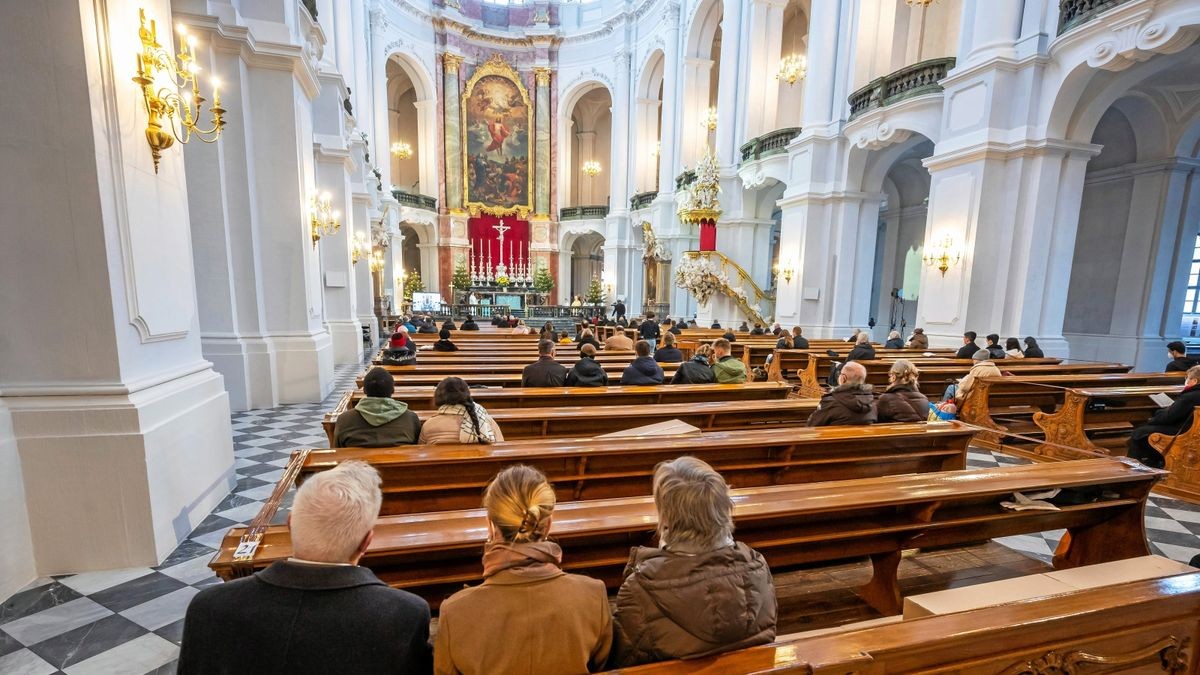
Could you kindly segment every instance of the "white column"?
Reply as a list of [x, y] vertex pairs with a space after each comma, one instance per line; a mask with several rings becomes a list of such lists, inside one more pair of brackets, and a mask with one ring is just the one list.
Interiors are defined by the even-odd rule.
[[607, 159], [609, 176], [609, 199], [610, 215], [623, 215], [627, 213], [629, 204], [630, 163], [638, 161], [629, 154], [637, 148], [630, 148], [629, 122], [631, 115], [630, 69], [631, 59], [628, 50], [621, 49], [614, 60], [616, 75], [611, 112], [610, 147], [610, 155]]
[[[742, 142], [788, 125], [778, 123], [776, 117], [778, 106], [780, 81], [775, 76], [778, 70], [782, 47], [783, 13], [787, 4], [785, 0], [752, 0], [749, 9], [749, 36], [753, 37], [746, 45], [747, 57], [743, 72], [738, 77], [748, 79], [747, 95], [740, 98], [745, 122]], [[796, 85], [804, 86], [802, 80]]]
[[[0, 184], [0, 202], [10, 223], [0, 255], [0, 316], [5, 317], [0, 362], [0, 527], [6, 551], [0, 555], [0, 593], [6, 593], [33, 569], [39, 576], [158, 564], [205, 518], [235, 484], [229, 402], [220, 377], [201, 353], [183, 150], [178, 144], [164, 151], [156, 171], [145, 136], [146, 118], [141, 92], [128, 78], [140, 46], [136, 37], [139, 7], [157, 21], [159, 38], [170, 50], [173, 37], [170, 4], [165, 0], [108, 0], [96, 3], [50, 0], [36, 4], [0, 3], [0, 37], [8, 53], [32, 55], [38, 67], [9, 67], [0, 72], [0, 88], [23, 92], [20, 105], [6, 110], [7, 123], [0, 131], [0, 165], [9, 168]], [[39, 127], [56, 130], [50, 134], [29, 134]]]
[[[683, 78], [684, 88], [681, 95], [682, 107], [682, 126], [677, 133], [681, 154], [680, 165], [695, 168], [712, 133], [701, 123], [702, 117], [709, 106], [710, 94], [710, 75], [714, 62], [708, 58], [686, 57], [683, 63]], [[670, 183], [673, 189], [675, 175], [670, 177]]]
[[662, 101], [661, 148], [658, 165], [659, 181], [659, 199], [663, 198], [674, 189], [675, 172], [680, 163], [681, 154], [679, 128], [682, 111], [679, 106], [681, 81], [680, 33], [679, 26], [680, 8], [678, 2], [670, 2], [664, 9], [665, 34], [664, 39], [664, 77]]
[[576, 131], [579, 154], [578, 160], [566, 169], [573, 174], [573, 179], [579, 182], [575, 205], [594, 205], [594, 183], [597, 178], [585, 176], [582, 171], [583, 164], [594, 159], [594, 149], [596, 133], [594, 129]]
[[842, 109], [844, 102], [835, 101], [836, 82], [839, 74], [834, 67], [821, 67], [821, 64], [839, 64], [840, 43], [845, 39], [840, 33], [840, 4], [838, 0], [812, 0], [812, 15], [810, 19], [808, 57], [809, 69], [805, 83], [804, 110], [802, 120], [803, 133], [815, 133], [819, 127], [825, 127]]
[[420, 194], [437, 197], [437, 161], [438, 157], [437, 112], [436, 99], [429, 99], [415, 102], [418, 119], [418, 135], [417, 139], [418, 147]]
[[372, 96], [372, 110], [374, 134], [372, 152], [375, 163], [382, 173], [382, 184], [385, 190], [389, 190], [393, 181], [389, 151], [391, 140], [389, 136], [389, 103], [387, 99], [386, 48], [388, 21], [382, 5], [377, 1], [369, 15], [370, 45], [370, 61]]
[[1023, 3], [1017, 2], [963, 2], [963, 22], [958, 67], [982, 62], [999, 57], [1008, 58], [1015, 58], [1016, 54], [1015, 44], [1020, 35], [1021, 28]]
[[[742, 57], [742, 0], [723, 0], [721, 55], [718, 77], [717, 107], [719, 124], [715, 133], [714, 146], [722, 166], [736, 165], [739, 158], [735, 154], [743, 138], [745, 121], [738, 116], [739, 100], [746, 96], [748, 82], [739, 77], [739, 72], [744, 65]], [[753, 39], [758, 40], [759, 36], [755, 35]]]

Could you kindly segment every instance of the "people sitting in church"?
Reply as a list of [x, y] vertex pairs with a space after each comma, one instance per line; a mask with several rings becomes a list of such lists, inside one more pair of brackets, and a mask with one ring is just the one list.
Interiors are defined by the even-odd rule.
[[1171, 359], [1166, 366], [1165, 372], [1185, 372], [1195, 365], [1200, 365], [1200, 362], [1186, 355], [1186, 345], [1181, 341], [1172, 341], [1167, 346], [1168, 354]]
[[296, 491], [288, 520], [292, 555], [248, 577], [208, 586], [192, 597], [185, 614], [181, 646], [175, 671], [181, 674], [295, 672], [384, 672], [431, 673], [432, 656], [429, 644], [430, 609], [426, 601], [410, 593], [389, 587], [368, 568], [357, 565], [371, 542], [382, 499], [379, 472], [362, 461], [348, 461], [309, 477]]
[[712, 329], [720, 329], [722, 328], [718, 321], [714, 320], [711, 326], [709, 327]]
[[633, 547], [615, 603], [613, 655], [609, 665], [621, 668], [675, 658], [692, 659], [771, 642], [776, 635], [777, 603], [771, 570], [763, 556], [745, 544], [734, 540], [733, 506], [727, 483], [710, 465], [695, 457], [685, 456], [657, 465], [653, 481], [653, 496], [658, 518], [658, 547]]
[[1003, 374], [996, 365], [990, 361], [990, 353], [985, 349], [978, 349], [972, 356], [974, 363], [966, 375], [955, 385], [951, 385], [952, 395], [957, 405], [961, 405], [966, 399], [977, 378], [982, 377], [999, 377]]
[[920, 422], [928, 419], [929, 409], [929, 401], [919, 390], [918, 383], [919, 371], [916, 366], [906, 359], [897, 359], [889, 370], [889, 385], [885, 392], [881, 394], [876, 402], [877, 414], [877, 422]]
[[998, 334], [993, 333], [986, 336], [986, 349], [989, 353], [989, 358], [993, 360], [998, 360], [1006, 357], [1005, 349], [999, 344], [1000, 338]]
[[[794, 343], [791, 335], [787, 331], [782, 331], [778, 336], [775, 348], [778, 349], [790, 349], [794, 348]], [[767, 357], [769, 359], [774, 355], [772, 354]]]
[[928, 338], [923, 329], [924, 328], [916, 327], [913, 331], [906, 346], [911, 349], [919, 349], [924, 350], [929, 348]]
[[859, 331], [856, 343], [847, 356], [845, 361], [874, 360], [876, 356], [875, 349], [870, 343], [870, 336], [868, 333]]
[[451, 341], [451, 330], [446, 328], [442, 328], [439, 333], [439, 340], [433, 344], [432, 351], [447, 352], [453, 352], [458, 351], [458, 347]]
[[808, 339], [803, 336], [802, 327], [796, 326], [792, 330], [792, 341], [794, 349], [809, 349], [809, 344]]
[[1031, 336], [1027, 336], [1024, 340], [1025, 347], [1024, 354], [1026, 358], [1046, 358], [1036, 339]]
[[771, 334], [777, 337], [784, 332], [781, 326], [777, 321], [772, 325]]
[[711, 384], [717, 382], [711, 366], [712, 347], [708, 344], [701, 344], [697, 349], [693, 357], [689, 360], [680, 364], [672, 379], [670, 384]]
[[531, 334], [532, 330], [528, 328], [523, 320], [518, 320], [515, 326], [511, 328], [511, 334], [518, 335], [524, 335]]
[[740, 360], [730, 355], [731, 348], [730, 341], [723, 338], [713, 341], [713, 362], [712, 367], [716, 383], [721, 384], [738, 384], [747, 382], [747, 373], [745, 364]]
[[683, 355], [680, 349], [676, 345], [675, 334], [667, 333], [663, 339], [663, 346], [654, 352], [654, 360], [659, 363], [678, 363], [683, 361]]
[[652, 346], [657, 344], [662, 335], [662, 332], [658, 323], [654, 319], [656, 315], [652, 312], [647, 312], [645, 320], [638, 326], [638, 332], [640, 339], [646, 341]]
[[437, 407], [435, 415], [427, 419], [422, 426], [419, 441], [423, 444], [456, 443], [471, 444], [488, 444], [505, 440], [501, 430], [484, 408], [472, 399], [469, 385], [459, 377], [447, 377], [437, 385], [434, 395], [434, 403]]
[[623, 315], [617, 317], [613, 324], [621, 328], [627, 328], [630, 324], [627, 318]]
[[443, 322], [440, 330], [446, 330], [453, 331], [458, 330], [458, 328], [453, 321], [452, 317], [449, 317]]
[[547, 320], [539, 331], [539, 340], [547, 340], [556, 341], [558, 334], [558, 332], [553, 323]]
[[403, 323], [404, 326], [410, 334], [414, 334], [417, 330], [415, 325], [413, 322], [413, 317], [410, 315], [405, 315]]
[[496, 673], [583, 673], [603, 669], [612, 645], [612, 620], [605, 584], [601, 580], [562, 571], [562, 548], [550, 539], [556, 499], [554, 489], [539, 470], [520, 464], [503, 469], [487, 487], [482, 503], [487, 512], [489, 536], [483, 554], [483, 583], [458, 591], [441, 604], [434, 656], [435, 673], [473, 675]]
[[388, 347], [388, 351], [397, 352], [404, 352], [411, 353], [415, 351], [415, 346], [412, 340], [409, 336], [409, 330], [402, 324], [391, 336]]
[[634, 347], [633, 340], [626, 335], [623, 329], [619, 328], [604, 342], [604, 351], [632, 351]]
[[419, 440], [422, 425], [418, 416], [408, 409], [407, 404], [392, 398], [395, 387], [395, 380], [392, 374], [382, 367], [374, 367], [363, 377], [363, 391], [365, 395], [353, 408], [338, 416], [334, 430], [334, 436], [337, 447], [385, 447], [415, 443]]
[[1020, 348], [1020, 343], [1017, 338], [1011, 337], [1006, 339], [1005, 348], [1005, 352], [1006, 358], [1021, 359], [1026, 357]]
[[672, 319], [667, 319], [665, 323], [666, 323], [667, 327], [667, 332], [672, 334], [678, 336], [682, 334], [682, 330], [679, 325], [679, 323]]
[[479, 327], [471, 315], [467, 315], [465, 319], [460, 328], [460, 330], [465, 331], [479, 331]]
[[580, 347], [580, 357], [566, 374], [564, 385], [572, 387], [597, 387], [608, 386], [609, 380], [606, 372], [601, 365], [595, 360], [596, 348], [593, 343], [583, 343]]
[[591, 329], [585, 328], [581, 332], [577, 340], [577, 341], [581, 348], [584, 345], [591, 344], [594, 348], [598, 349], [601, 347], [600, 343], [596, 340], [595, 335]]
[[900, 333], [894, 330], [889, 333], [889, 334], [883, 348], [886, 349], [904, 349], [904, 343]]
[[852, 333], [852, 335], [845, 341], [853, 344], [858, 342], [858, 338], [862, 332], [860, 328], [855, 328]]
[[627, 327], [635, 331], [640, 331], [641, 320], [636, 317], [630, 320]]
[[521, 387], [562, 387], [566, 378], [567, 369], [555, 360], [556, 352], [556, 343], [551, 340], [543, 340], [539, 342], [539, 358], [535, 363], [525, 366], [522, 373]]
[[563, 345], [568, 345], [574, 342], [567, 331], [563, 331], [559, 333], [558, 340], [558, 344]]
[[761, 335], [765, 335], [765, 331], [761, 324], [755, 321], [754, 327], [751, 329], [750, 334], [756, 336]]
[[746, 321], [742, 321], [742, 322], [737, 329], [738, 332], [748, 332], [750, 329]]
[[838, 386], [822, 396], [818, 409], [811, 414], [807, 421], [807, 426], [870, 425], [877, 421], [877, 409], [871, 385], [866, 384], [867, 371], [865, 367], [855, 362], [848, 362], [841, 368], [838, 378]]
[[1194, 410], [1200, 403], [1200, 364], [1187, 369], [1183, 389], [1170, 406], [1159, 410], [1143, 425], [1133, 430], [1128, 443], [1128, 456], [1156, 469], [1165, 467], [1165, 457], [1148, 443], [1150, 435], [1156, 433], [1175, 435], [1187, 430], [1191, 425]]
[[722, 335], [722, 339], [724, 339], [731, 343], [736, 342], [736, 335], [731, 331], [727, 331]]
[[417, 331], [418, 334], [437, 334], [439, 330], [431, 316], [425, 315], [422, 319]]
[[502, 327], [506, 325], [506, 320], [503, 314], [493, 314], [491, 322], [492, 325], [498, 327]]
[[955, 358], [963, 359], [972, 358], [975, 353], [981, 348], [976, 344], [977, 334], [973, 331], [966, 331], [963, 337], [963, 345], [957, 352]]
[[620, 382], [621, 385], [656, 385], [664, 383], [664, 372], [651, 356], [651, 344], [644, 340], [639, 340], [634, 346], [636, 357], [623, 371]]

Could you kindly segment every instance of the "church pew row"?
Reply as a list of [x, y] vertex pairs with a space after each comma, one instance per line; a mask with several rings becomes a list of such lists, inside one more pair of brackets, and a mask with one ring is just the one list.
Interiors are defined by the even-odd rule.
[[[900, 613], [902, 599], [896, 573], [904, 549], [958, 545], [983, 539], [1066, 529], [1053, 559], [1056, 569], [1149, 555], [1144, 528], [1144, 509], [1148, 493], [1164, 473], [1127, 460], [1094, 459], [1065, 462], [732, 490], [737, 538], [760, 551], [773, 568], [870, 556], [874, 577], [857, 592], [868, 604], [887, 616]], [[375, 524], [375, 536], [361, 562], [390, 585], [416, 592], [435, 606], [465, 583], [479, 583], [482, 570], [479, 560], [487, 534], [485, 510], [466, 510], [380, 517]], [[603, 579], [612, 589], [619, 585], [630, 546], [653, 544], [656, 515], [652, 496], [561, 503], [556, 509], [553, 535], [564, 548], [564, 569]], [[223, 580], [244, 576], [292, 555], [287, 526], [270, 526], [261, 531], [261, 540], [253, 554], [232, 560], [246, 528], [234, 528], [227, 534], [210, 566]], [[999, 504], [1017, 492], [1033, 492], [1055, 488], [1092, 489], [1097, 500], [1052, 511], [1008, 511]]]
[[1158, 486], [1158, 491], [1168, 495], [1185, 499], [1200, 504], [1200, 408], [1194, 411], [1191, 425], [1179, 434], [1173, 436], [1159, 433], [1152, 434], [1148, 440], [1151, 446], [1164, 455], [1167, 469], [1170, 473]]
[[[517, 388], [522, 386], [522, 367], [474, 365], [448, 365], [423, 370], [392, 372], [396, 386], [417, 387], [435, 387], [445, 378], [451, 376], [460, 377], [474, 386]], [[611, 383], [618, 383], [628, 363], [623, 364], [601, 364]], [[669, 382], [674, 375], [679, 363], [664, 363], [659, 365], [663, 370], [665, 382]], [[356, 379], [357, 386], [362, 388], [364, 375]], [[525, 364], [533, 363], [534, 358]]]
[[[507, 440], [530, 438], [564, 438], [604, 434], [676, 420], [707, 431], [760, 428], [766, 426], [803, 426], [818, 406], [817, 400], [784, 399], [748, 400], [622, 405], [557, 406], [541, 408], [497, 408], [488, 411]], [[337, 416], [327, 415], [322, 423], [332, 448], [335, 444], [334, 434]], [[430, 409], [416, 412], [424, 421], [437, 413]]]
[[745, 431], [710, 432], [686, 436], [639, 436], [616, 439], [575, 438], [509, 441], [490, 445], [442, 445], [301, 450], [293, 454], [293, 461], [300, 461], [299, 481], [351, 459], [366, 460], [383, 474], [383, 515], [472, 508], [479, 506], [483, 488], [504, 467], [520, 462], [540, 469], [555, 487], [560, 502], [651, 494], [653, 472], [658, 463], [686, 454], [702, 458], [715, 468], [736, 488], [963, 469], [972, 430], [958, 423], [888, 424], [868, 427], [776, 428]]
[[847, 625], [836, 629], [780, 637], [773, 643], [700, 659], [669, 661], [610, 672], [625, 675], [721, 675], [731, 673], [802, 673], [820, 675], [903, 673], [954, 673], [960, 675], [1041, 675], [1094, 672], [1151, 673], [1200, 673], [1200, 572], [1079, 590], [1030, 600], [873, 625]]

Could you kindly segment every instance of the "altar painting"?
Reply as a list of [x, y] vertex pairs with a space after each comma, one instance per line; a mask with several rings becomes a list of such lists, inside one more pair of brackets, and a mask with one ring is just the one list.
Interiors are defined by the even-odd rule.
[[531, 111], [527, 93], [505, 63], [494, 59], [481, 66], [472, 79], [464, 96], [465, 201], [469, 208], [497, 215], [504, 215], [529, 210], [531, 186], [530, 162], [531, 148], [530, 126]]

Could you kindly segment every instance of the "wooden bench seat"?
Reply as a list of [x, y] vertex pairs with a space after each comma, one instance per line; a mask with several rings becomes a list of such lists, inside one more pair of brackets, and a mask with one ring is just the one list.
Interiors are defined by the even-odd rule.
[[[466, 380], [470, 385], [513, 388], [522, 386], [522, 373], [524, 366], [496, 365], [446, 365], [448, 366], [403, 367], [409, 370], [391, 372], [397, 386], [416, 387], [435, 387], [447, 377], [456, 376]], [[628, 363], [601, 363], [603, 368], [611, 382], [618, 384]], [[665, 382], [669, 382], [677, 370], [678, 363], [661, 363]], [[362, 388], [364, 375], [356, 378], [356, 385]]]
[[1091, 456], [1124, 455], [1129, 434], [1133, 427], [1145, 423], [1160, 407], [1148, 398], [1157, 392], [1175, 396], [1182, 389], [1182, 385], [1151, 385], [1141, 386], [1071, 388], [1066, 391], [1063, 405], [1053, 413], [1035, 412], [1032, 420], [1042, 432], [1044, 442], [1034, 448], [1033, 453], [1045, 459], [1074, 459]]
[[[902, 608], [896, 571], [904, 549], [954, 545], [991, 538], [1066, 528], [1053, 561], [1060, 568], [1148, 555], [1143, 509], [1148, 492], [1164, 473], [1130, 461], [1098, 459], [983, 469], [732, 490], [737, 538], [760, 551], [774, 568], [870, 555], [874, 570], [873, 578], [858, 594], [883, 614], [898, 614]], [[465, 583], [479, 583], [481, 572], [480, 556], [487, 533], [485, 510], [467, 510], [381, 517], [376, 523], [374, 539], [362, 562], [390, 585], [414, 591], [435, 604]], [[651, 496], [562, 503], [556, 508], [553, 535], [565, 550], [563, 568], [604, 579], [611, 588], [618, 586], [631, 545], [652, 545], [656, 514]], [[233, 554], [246, 528], [234, 528], [227, 534], [210, 566], [225, 580], [244, 575], [292, 555], [287, 526], [274, 526], [264, 529], [254, 558], [234, 564]], [[1097, 488], [1098, 501], [1047, 511], [1008, 511], [999, 505], [1014, 493], [1057, 488]]]
[[1200, 504], [1200, 407], [1194, 411], [1191, 424], [1181, 434], [1171, 435], [1156, 433], [1151, 435], [1148, 440], [1149, 444], [1163, 454], [1166, 462], [1165, 467], [1170, 473], [1158, 487], [1158, 491]]
[[974, 431], [958, 423], [933, 424], [889, 424], [866, 427], [774, 428], [749, 431], [708, 432], [701, 435], [612, 439], [575, 438], [511, 441], [486, 446], [468, 445], [401, 446], [382, 449], [349, 448], [301, 450], [293, 454], [293, 461], [301, 461], [300, 480], [350, 459], [367, 460], [383, 475], [383, 515], [478, 507], [484, 486], [504, 467], [520, 462], [541, 469], [555, 487], [560, 502], [642, 495], [652, 492], [651, 478], [658, 463], [687, 453], [702, 458], [719, 471], [733, 488], [964, 469], [967, 446]]

